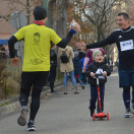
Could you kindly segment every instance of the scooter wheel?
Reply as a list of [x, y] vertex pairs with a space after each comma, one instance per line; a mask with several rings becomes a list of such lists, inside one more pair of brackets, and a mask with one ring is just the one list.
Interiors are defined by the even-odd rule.
[[109, 120], [109, 113], [107, 113], [107, 120]]
[[93, 121], [95, 121], [95, 112], [93, 115]]

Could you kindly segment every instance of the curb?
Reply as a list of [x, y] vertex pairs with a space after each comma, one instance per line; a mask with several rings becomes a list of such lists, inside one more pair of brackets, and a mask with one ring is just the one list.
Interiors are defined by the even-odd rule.
[[[10, 113], [15, 111], [19, 108], [21, 108], [19, 101], [19, 96], [19, 95], [12, 98], [5, 100], [0, 101], [0, 105], [3, 103], [9, 102], [12, 103], [5, 106], [0, 107], [0, 115]], [[46, 86], [43, 88], [43, 90], [41, 94], [41, 99], [47, 97], [45, 98], [50, 98], [50, 95], [48, 95], [48, 92], [50, 92], [50, 88]], [[60, 91], [61, 88], [63, 88], [63, 83], [62, 82], [60, 83], [55, 84], [55, 86], [54, 87], [56, 88], [54, 88], [56, 92], [57, 91]], [[31, 98], [32, 97], [29, 97], [29, 103]]]

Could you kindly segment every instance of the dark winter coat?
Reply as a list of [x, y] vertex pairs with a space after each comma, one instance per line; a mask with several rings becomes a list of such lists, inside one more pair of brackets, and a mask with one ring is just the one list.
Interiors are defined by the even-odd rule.
[[[96, 78], [91, 77], [90, 74], [91, 72], [96, 73], [97, 70], [100, 69], [104, 69], [102, 70], [107, 72], [107, 76], [110, 76], [111, 72], [110, 68], [103, 62], [101, 63], [94, 62], [92, 63], [87, 67], [86, 72], [87, 77], [89, 77], [89, 83], [92, 85], [96, 86]], [[105, 76], [105, 79], [99, 79], [99, 85], [103, 85], [107, 82], [107, 78]]]
[[52, 64], [51, 62], [51, 67], [52, 65], [57, 66], [57, 56], [55, 50], [51, 49], [50, 50], [50, 62], [54, 61], [53, 62]]
[[74, 68], [74, 75], [80, 75], [81, 67], [81, 60], [80, 62], [79, 57], [75, 57], [73, 60]]
[[79, 52], [79, 56], [78, 56], [80, 60], [84, 58], [85, 58], [86, 54], [85, 52]]

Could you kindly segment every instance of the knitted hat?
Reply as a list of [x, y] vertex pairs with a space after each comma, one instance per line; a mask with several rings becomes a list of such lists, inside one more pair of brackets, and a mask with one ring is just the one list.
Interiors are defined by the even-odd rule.
[[103, 53], [99, 50], [94, 50], [93, 55], [92, 53], [93, 60], [95, 58], [96, 54], [101, 53], [101, 54]]
[[44, 7], [40, 6], [36, 6], [38, 7], [35, 7], [34, 12], [34, 16], [35, 20], [42, 20], [46, 18], [47, 16], [47, 11]]
[[74, 52], [74, 57], [76, 57], [80, 54], [78, 52]]

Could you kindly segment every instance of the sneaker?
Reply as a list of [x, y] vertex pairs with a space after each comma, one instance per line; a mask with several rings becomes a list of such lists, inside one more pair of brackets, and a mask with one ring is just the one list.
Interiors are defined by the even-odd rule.
[[124, 118], [129, 118], [131, 116], [131, 112], [130, 109], [127, 109], [125, 115], [124, 113]]
[[52, 93], [55, 95], [59, 94], [55, 91]]
[[79, 91], [75, 91], [74, 94], [79, 94]]
[[83, 86], [88, 86], [90, 84], [87, 83], [83, 83]]
[[33, 121], [29, 121], [27, 125], [28, 125], [27, 130], [30, 131], [36, 131], [36, 129]]
[[22, 108], [20, 116], [17, 121], [20, 126], [25, 126], [27, 122], [27, 120], [28, 108], [26, 107], [24, 108]]
[[57, 95], [57, 92], [55, 91], [50, 93], [52, 94], [50, 95]]
[[85, 89], [85, 86], [82, 86], [82, 89]]
[[132, 103], [132, 110], [131, 111], [133, 115], [134, 113], [134, 103]]
[[67, 95], [67, 92], [64, 92], [64, 95]]

